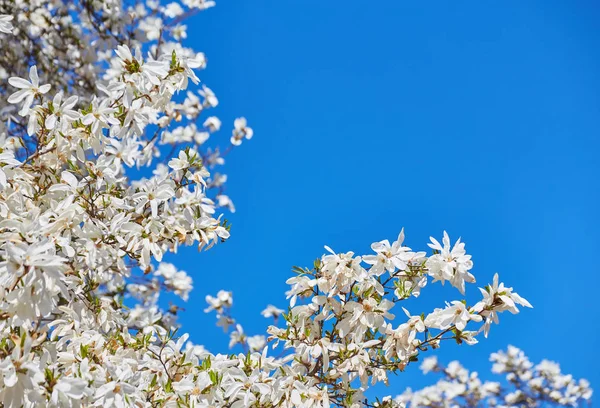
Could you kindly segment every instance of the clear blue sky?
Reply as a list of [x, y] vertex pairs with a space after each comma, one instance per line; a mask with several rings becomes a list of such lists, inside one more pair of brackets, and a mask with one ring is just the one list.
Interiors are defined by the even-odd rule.
[[[285, 283], [292, 265], [310, 265], [326, 244], [339, 251], [368, 252], [371, 242], [394, 237], [405, 226], [409, 246], [423, 250], [430, 234], [440, 238], [445, 228], [453, 239], [462, 236], [474, 258], [477, 282], [484, 286], [496, 272], [536, 307], [517, 316], [503, 315], [488, 339], [473, 348], [448, 344], [438, 354], [442, 360], [461, 359], [468, 367], [489, 372], [488, 354], [510, 344], [523, 348], [534, 361], [547, 358], [559, 361], [564, 371], [589, 379], [600, 392], [598, 231], [600, 99], [600, 7], [595, 1], [478, 1], [430, 3], [395, 1], [221, 0], [216, 7], [191, 19], [188, 43], [207, 54], [209, 65], [202, 78], [221, 100], [216, 112], [228, 126], [218, 135], [225, 144], [233, 118], [244, 114], [255, 131], [255, 138], [234, 151], [227, 160], [228, 192], [237, 206], [230, 241], [204, 254], [186, 250], [174, 262], [194, 276], [195, 287], [181, 320], [194, 339], [214, 352], [226, 350], [226, 337], [214, 325], [214, 315], [203, 315], [204, 297], [223, 288], [234, 292], [234, 313], [250, 334], [262, 333], [268, 322], [258, 314], [269, 303], [285, 307]], [[444, 289], [424, 290], [423, 299], [405, 305], [415, 314], [439, 306], [443, 295], [461, 295]], [[418, 376], [415, 364], [387, 393], [395, 394], [407, 385], [418, 386], [434, 380]], [[468, 299], [477, 299], [476, 284], [467, 289]]]

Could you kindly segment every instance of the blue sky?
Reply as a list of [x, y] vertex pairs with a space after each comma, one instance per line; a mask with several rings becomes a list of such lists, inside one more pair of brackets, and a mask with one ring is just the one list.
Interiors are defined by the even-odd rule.
[[[221, 102], [215, 112], [227, 124], [244, 114], [256, 135], [227, 157], [228, 192], [237, 206], [230, 241], [204, 254], [190, 249], [170, 259], [194, 276], [196, 286], [180, 320], [193, 339], [214, 351], [226, 351], [226, 336], [214, 326], [214, 315], [203, 315], [204, 297], [223, 288], [234, 292], [234, 313], [250, 334], [262, 333], [268, 322], [258, 314], [269, 303], [285, 308], [285, 282], [293, 265], [309, 265], [322, 254], [325, 243], [338, 251], [368, 253], [371, 242], [394, 238], [405, 226], [408, 246], [423, 250], [430, 234], [439, 238], [445, 228], [453, 239], [462, 237], [475, 262], [474, 272], [480, 285], [490, 282], [495, 272], [535, 306], [515, 316], [505, 314], [486, 340], [472, 348], [448, 344], [437, 353], [442, 360], [461, 359], [468, 367], [489, 373], [488, 354], [510, 344], [523, 348], [534, 362], [546, 357], [560, 362], [563, 369], [600, 387], [598, 309], [599, 268], [597, 259], [598, 235], [600, 96], [599, 5], [592, 1], [478, 1], [430, 3], [397, 1], [229, 0], [189, 21], [189, 44], [207, 53], [209, 64], [201, 79], [216, 92]], [[461, 295], [446, 288], [429, 288], [418, 301], [405, 304], [414, 314], [439, 306], [443, 298]], [[397, 394], [407, 385], [421, 386], [435, 379], [418, 376], [415, 364], [386, 393]], [[477, 299], [477, 284], [467, 288], [468, 299]], [[227, 130], [215, 136], [228, 140]]]

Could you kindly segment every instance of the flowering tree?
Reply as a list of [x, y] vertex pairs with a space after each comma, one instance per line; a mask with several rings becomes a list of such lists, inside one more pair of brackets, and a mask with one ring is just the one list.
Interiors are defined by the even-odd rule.
[[507, 387], [497, 382], [482, 381], [476, 372], [469, 372], [456, 361], [450, 362], [446, 368], [439, 364], [436, 357], [427, 357], [420, 366], [424, 373], [433, 372], [442, 374], [443, 378], [434, 385], [415, 392], [408, 390], [396, 398], [397, 403], [410, 406], [431, 407], [461, 406], [466, 407], [493, 406], [521, 407], [554, 406], [580, 406], [583, 402], [591, 399], [592, 391], [587, 380], [575, 381], [572, 376], [562, 374], [557, 363], [545, 360], [534, 366], [519, 348], [509, 346], [506, 352], [493, 353], [489, 358], [493, 363], [492, 372], [499, 374], [505, 374]]
[[[445, 232], [441, 243], [432, 237], [429, 253], [405, 247], [403, 231], [393, 244], [386, 240], [372, 244], [373, 254], [336, 253], [330, 249], [309, 268], [294, 268], [295, 276], [288, 280], [290, 307], [285, 311], [269, 305], [262, 315], [276, 320], [266, 336], [247, 336], [231, 315], [232, 294], [223, 291], [207, 300], [221, 327], [230, 332], [230, 347], [244, 349], [236, 355], [211, 354], [177, 332], [177, 305], [164, 309], [158, 296], [169, 291], [186, 301], [192, 288], [192, 277], [161, 259], [166, 252], [176, 253], [180, 245], [197, 245], [203, 251], [228, 239], [230, 227], [222, 214], [235, 208], [224, 191], [225, 175], [218, 172], [230, 151], [254, 134], [244, 118], [235, 119], [227, 147], [208, 149], [205, 142], [222, 127], [220, 120], [207, 112], [219, 102], [209, 87], [200, 84], [197, 72], [207, 64], [203, 54], [182, 46], [188, 17], [215, 4], [209, 0], [184, 0], [177, 2], [106, 0], [0, 0], [0, 118], [0, 400], [4, 407], [62, 406], [147, 407], [293, 407], [426, 405], [423, 398], [431, 394], [431, 404], [446, 405], [463, 398], [471, 403], [500, 393], [498, 386], [482, 385], [453, 365], [445, 369], [426, 359], [429, 370], [443, 372], [448, 380], [434, 389], [396, 398], [372, 399], [368, 390], [447, 340], [474, 345], [480, 333], [486, 336], [501, 312], [519, 313], [518, 306], [532, 307], [527, 301], [497, 279], [481, 290], [482, 300], [470, 305], [461, 299], [440, 301], [440, 308], [415, 314], [402, 307], [400, 322], [394, 320], [394, 306], [418, 296], [428, 283], [449, 283], [464, 295], [466, 283], [475, 283], [471, 259], [460, 240], [453, 245]], [[573, 386], [547, 364], [534, 368], [516, 352], [494, 357], [520, 393], [505, 400], [510, 405], [547, 399], [574, 404], [591, 394], [583, 382]]]

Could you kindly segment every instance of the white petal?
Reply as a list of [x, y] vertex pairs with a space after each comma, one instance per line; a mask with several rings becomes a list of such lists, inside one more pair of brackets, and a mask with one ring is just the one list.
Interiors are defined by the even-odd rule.
[[29, 75], [32, 85], [37, 88], [39, 85], [39, 78], [37, 70], [37, 68], [35, 65], [30, 68]]
[[22, 78], [16, 77], [10, 77], [8, 81], [11, 85], [17, 88], [28, 89], [32, 88], [32, 84], [28, 81]]

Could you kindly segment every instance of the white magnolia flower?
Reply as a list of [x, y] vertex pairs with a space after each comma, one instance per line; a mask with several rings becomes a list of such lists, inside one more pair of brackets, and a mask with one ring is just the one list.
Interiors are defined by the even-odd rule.
[[436, 369], [438, 365], [438, 360], [436, 356], [430, 356], [432, 357], [425, 358], [421, 364], [420, 367], [424, 374], [426, 374], [431, 371]]
[[167, 17], [172, 18], [178, 17], [184, 13], [184, 9], [181, 6], [181, 5], [175, 2], [172, 2], [163, 7], [162, 11]]
[[276, 319], [284, 313], [284, 310], [278, 308], [272, 305], [268, 305], [261, 313], [265, 318], [269, 318], [272, 317]]
[[204, 100], [203, 105], [206, 107], [210, 107], [215, 108], [218, 104], [218, 100], [216, 96], [211, 89], [206, 86], [203, 86], [201, 90], [199, 90], [199, 94], [204, 97]]
[[498, 323], [498, 313], [502, 312], [507, 310], [514, 314], [520, 312], [516, 305], [520, 305], [531, 308], [533, 307], [530, 303], [515, 292], [513, 294], [513, 289], [505, 287], [503, 283], [499, 283], [499, 275], [496, 273], [493, 280], [493, 285], [487, 285], [485, 289], [479, 288], [484, 298], [473, 306], [473, 310], [485, 318], [485, 323], [482, 328], [486, 337], [488, 336], [489, 330], [492, 323]]
[[18, 103], [24, 100], [22, 107], [19, 113], [23, 116], [28, 114], [35, 97], [40, 96], [46, 93], [50, 90], [51, 86], [50, 84], [39, 85], [39, 78], [36, 65], [35, 65], [30, 68], [29, 73], [30, 82], [20, 77], [11, 77], [8, 81], [11, 86], [21, 89], [8, 97], [8, 102], [14, 104]]
[[237, 146], [241, 145], [243, 139], [245, 138], [249, 140], [253, 137], [253, 132], [252, 128], [248, 127], [247, 122], [245, 118], [241, 117], [242, 118], [237, 118], [234, 122], [234, 129], [230, 140], [232, 145]]
[[254, 335], [256, 336], [251, 336], [246, 339], [248, 346], [249, 347], [251, 351], [259, 351], [263, 349], [264, 348], [266, 344], [266, 340], [265, 336], [261, 335]]
[[368, 264], [373, 265], [370, 271], [376, 275], [380, 275], [387, 270], [391, 274], [397, 270], [405, 270], [407, 266], [407, 262], [412, 258], [414, 254], [410, 252], [410, 248], [401, 246], [404, 239], [404, 231], [402, 230], [399, 235], [397, 240], [391, 246], [388, 240], [384, 240], [377, 243], [372, 244], [371, 247], [378, 255], [369, 255], [363, 257], [363, 261]]
[[219, 311], [223, 308], [231, 308], [233, 301], [232, 292], [224, 291], [225, 290], [220, 290], [215, 298], [209, 295], [206, 296], [206, 302], [210, 305], [204, 312], [209, 312], [213, 310]]
[[151, 41], [153, 40], [157, 40], [160, 38], [163, 27], [163, 22], [161, 18], [157, 17], [148, 17], [141, 21], [139, 25], [139, 29], [145, 33], [147, 39]]
[[46, 128], [50, 129], [54, 129], [58, 121], [62, 119], [66, 122], [62, 126], [61, 130], [66, 128], [68, 124], [78, 119], [80, 115], [77, 111], [73, 109], [79, 98], [75, 95], [68, 98], [63, 102], [63, 93], [59, 92], [54, 98], [52, 102], [52, 113], [46, 117], [45, 124]]
[[178, 157], [170, 160], [168, 164], [169, 167], [177, 171], [187, 169], [195, 164], [198, 157], [198, 154], [193, 150], [189, 150], [185, 151], [180, 151]]
[[208, 129], [211, 133], [219, 130], [221, 126], [221, 122], [220, 119], [214, 116], [210, 116], [212, 117], [207, 118], [203, 124], [204, 127]]
[[12, 168], [21, 164], [22, 163], [14, 158], [14, 153], [9, 150], [4, 152], [0, 153], [0, 189], [5, 188], [8, 184], [7, 172]]
[[464, 303], [459, 301], [453, 301], [443, 309], [437, 309], [425, 318], [425, 325], [428, 327], [436, 328], [444, 330], [454, 324], [458, 330], [463, 331], [469, 321], [479, 322], [483, 319], [480, 315], [469, 312]]
[[465, 293], [465, 282], [474, 283], [476, 278], [468, 271], [474, 266], [471, 260], [471, 256], [466, 254], [464, 242], [463, 244], [459, 239], [452, 248], [448, 234], [444, 230], [443, 246], [433, 237], [430, 238], [432, 242], [428, 246], [437, 252], [427, 260], [427, 266], [429, 271], [429, 275], [434, 278], [434, 282], [439, 280], [443, 283], [447, 280], [463, 294]]
[[13, 16], [11, 15], [0, 15], [0, 32], [11, 34], [12, 34], [13, 30], [13, 25], [12, 27], [11, 21], [13, 20]]
[[216, 5], [216, 2], [212, 0], [183, 0], [183, 2], [187, 7], [192, 8], [203, 9], [207, 9]]
[[169, 263], [161, 262], [154, 275], [164, 278], [164, 283], [167, 287], [172, 288], [173, 292], [184, 300], [188, 299], [190, 291], [193, 289], [192, 284], [192, 280], [185, 271], [181, 271], [176, 269], [175, 265]]
[[113, 116], [115, 109], [110, 106], [111, 102], [107, 98], [100, 101], [94, 97], [92, 101], [91, 112], [87, 113], [82, 119], [82, 124], [91, 126], [91, 130], [94, 135], [98, 136], [102, 129], [106, 128], [112, 125], [120, 125], [119, 121]]
[[132, 198], [137, 202], [136, 211], [141, 213], [147, 204], [150, 205], [152, 216], [157, 218], [158, 214], [158, 206], [175, 196], [175, 192], [173, 188], [173, 184], [170, 180], [158, 181], [153, 179], [146, 182], [142, 187], [141, 191], [133, 195]]

